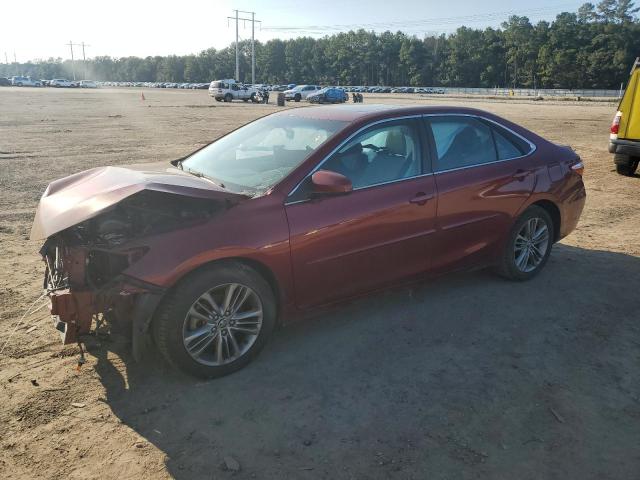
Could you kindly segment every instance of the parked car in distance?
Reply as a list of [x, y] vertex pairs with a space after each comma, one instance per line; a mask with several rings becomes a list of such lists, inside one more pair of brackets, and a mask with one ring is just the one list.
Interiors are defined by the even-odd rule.
[[582, 160], [571, 148], [555, 144], [507, 120], [481, 110], [442, 106], [341, 105], [284, 110], [249, 123], [179, 160], [132, 166], [99, 167], [50, 183], [39, 202], [30, 239], [44, 241], [45, 284], [56, 326], [66, 344], [89, 332], [94, 315], [108, 311], [107, 320], [131, 325], [133, 350], [138, 357], [151, 334], [159, 351], [171, 364], [200, 377], [217, 377], [240, 369], [255, 357], [278, 323], [285, 323], [305, 310], [314, 309], [428, 275], [491, 266], [507, 279], [527, 281], [544, 269], [554, 243], [575, 229], [585, 202]]
[[11, 80], [7, 78], [4, 77], [0, 77], [0, 86], [10, 86], [11, 84]]
[[42, 85], [41, 81], [30, 77], [20, 76], [15, 76], [11, 78], [11, 85], [21, 87], [26, 86], [37, 87], [41, 87]]
[[307, 100], [311, 103], [344, 103], [347, 99], [346, 93], [341, 89], [336, 88], [332, 87], [325, 87], [307, 96]]
[[98, 88], [98, 86], [96, 82], [91, 80], [81, 80], [79, 84], [79, 87], [82, 88]]
[[302, 100], [306, 100], [308, 96], [319, 91], [322, 87], [315, 85], [299, 85], [291, 89], [284, 91], [285, 100], [292, 100], [296, 102], [300, 102]]
[[634, 176], [640, 162], [640, 57], [635, 61], [628, 84], [623, 97], [619, 103], [618, 110], [611, 125], [610, 132], [609, 152], [614, 154], [614, 162], [618, 173], [627, 176]]
[[52, 79], [49, 84], [49, 86], [53, 87], [62, 88], [68, 88], [73, 87], [75, 86], [74, 82], [64, 79]]
[[232, 79], [225, 80], [220, 80], [212, 81], [209, 86], [209, 95], [213, 97], [218, 101], [230, 102], [233, 100], [242, 100], [246, 102], [250, 100], [254, 102], [256, 101], [257, 90], [255, 88], [249, 87]]

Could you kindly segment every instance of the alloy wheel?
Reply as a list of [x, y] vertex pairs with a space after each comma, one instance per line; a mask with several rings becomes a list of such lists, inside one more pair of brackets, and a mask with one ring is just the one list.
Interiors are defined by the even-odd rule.
[[261, 330], [263, 318], [263, 308], [261, 300], [255, 292], [247, 286], [236, 283], [231, 283], [217, 286], [205, 292], [192, 304], [185, 317], [183, 327], [183, 343], [187, 352], [195, 361], [208, 366], [218, 366], [230, 363], [241, 357], [249, 350], [256, 340]]
[[528, 273], [536, 269], [543, 261], [549, 247], [550, 239], [548, 226], [545, 220], [539, 217], [533, 217], [526, 221], [518, 233], [515, 239], [514, 254], [515, 265], [521, 272]]

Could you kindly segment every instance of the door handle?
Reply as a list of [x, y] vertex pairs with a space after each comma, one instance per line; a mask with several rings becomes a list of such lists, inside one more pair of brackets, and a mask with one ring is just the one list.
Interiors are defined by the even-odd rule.
[[513, 178], [518, 180], [520, 181], [522, 181], [531, 173], [525, 170], [519, 169], [513, 174]]
[[427, 194], [423, 192], [418, 192], [413, 198], [408, 201], [413, 204], [422, 205], [426, 204], [429, 200], [433, 198], [433, 194]]

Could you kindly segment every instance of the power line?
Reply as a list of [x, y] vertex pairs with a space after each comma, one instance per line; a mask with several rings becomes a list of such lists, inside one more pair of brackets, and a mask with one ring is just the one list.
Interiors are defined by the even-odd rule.
[[532, 14], [539, 15], [557, 12], [559, 8], [568, 7], [575, 7], [580, 6], [575, 2], [571, 2], [544, 7], [520, 10], [511, 10], [496, 12], [491, 12], [469, 15], [411, 20], [383, 22], [348, 24], [293, 26], [266, 26], [262, 28], [266, 31], [283, 32], [290, 32], [294, 33], [305, 32], [324, 33], [334, 31], [341, 31], [357, 29], [386, 29], [401, 28], [404, 30], [432, 25], [447, 25], [465, 23], [470, 23], [500, 19], [504, 19], [506, 16]]

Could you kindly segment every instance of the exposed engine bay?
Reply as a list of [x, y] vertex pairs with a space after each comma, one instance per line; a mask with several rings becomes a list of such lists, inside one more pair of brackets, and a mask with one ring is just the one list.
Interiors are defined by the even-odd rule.
[[55, 234], [47, 239], [40, 251], [46, 266], [44, 282], [44, 288], [51, 301], [51, 311], [56, 329], [60, 332], [64, 344], [74, 343], [90, 331], [93, 319], [99, 315], [126, 322], [132, 320], [138, 297], [153, 291], [154, 287], [122, 273], [146, 254], [149, 248], [143, 244], [145, 237], [188, 227], [208, 220], [221, 210], [229, 206], [226, 202], [207, 198], [201, 198], [150, 190], [143, 190], [102, 211], [96, 216]]

